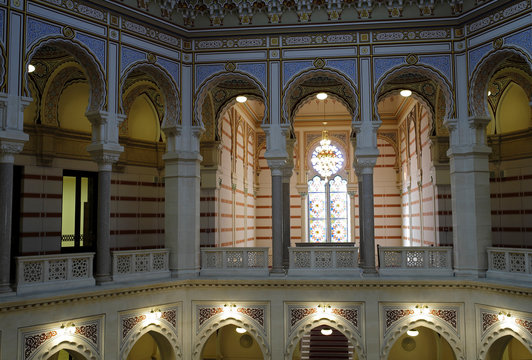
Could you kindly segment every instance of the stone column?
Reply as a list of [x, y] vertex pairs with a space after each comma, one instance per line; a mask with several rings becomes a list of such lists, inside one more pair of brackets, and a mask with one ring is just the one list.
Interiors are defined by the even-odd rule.
[[[467, 120], [468, 129], [456, 119], [449, 120], [445, 122], [451, 133], [451, 145], [447, 153], [450, 159], [450, 169], [452, 200], [454, 268], [456, 276], [484, 277], [488, 266], [487, 249], [492, 244], [490, 187], [489, 178], [489, 163], [488, 159], [491, 149], [485, 145], [485, 129], [490, 120], [489, 118], [473, 117]], [[469, 137], [459, 135], [469, 131]], [[463, 144], [463, 139], [468, 139], [470, 143]]]
[[111, 181], [112, 165], [118, 161], [120, 155], [123, 151], [123, 147], [118, 144], [118, 130], [120, 122], [124, 120], [125, 116], [103, 111], [86, 112], [87, 117], [91, 123], [92, 127], [92, 142], [87, 148], [87, 150], [98, 165], [98, 193], [96, 245], [96, 265], [94, 273], [97, 284], [101, 284], [112, 280], [112, 265], [110, 249], [110, 221]]
[[283, 263], [284, 244], [283, 237], [284, 233], [283, 228], [283, 168], [287, 160], [268, 160], [268, 164], [270, 168], [272, 177], [272, 265], [271, 274], [284, 274]]
[[13, 172], [14, 156], [22, 151], [24, 144], [28, 139], [28, 135], [22, 131], [23, 125], [23, 110], [30, 103], [31, 99], [17, 96], [11, 96], [0, 92], [0, 293], [11, 291], [10, 283], [11, 277], [11, 250], [12, 216], [13, 180]]
[[282, 189], [283, 209], [282, 213], [283, 219], [283, 268], [288, 269], [289, 261], [289, 252], [291, 232], [291, 225], [290, 198], [290, 181], [292, 173], [292, 167], [285, 167], [283, 170], [282, 185]]

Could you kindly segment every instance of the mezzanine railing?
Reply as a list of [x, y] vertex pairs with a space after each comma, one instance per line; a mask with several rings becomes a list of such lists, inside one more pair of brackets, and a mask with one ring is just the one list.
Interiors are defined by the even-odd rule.
[[17, 265], [17, 282], [16, 287], [17, 293], [25, 293], [37, 291], [53, 291], [63, 289], [77, 288], [89, 286], [93, 286], [95, 282], [93, 275], [93, 264], [94, 252], [88, 253], [63, 254], [49, 255], [23, 256], [16, 257]]
[[360, 276], [360, 271], [358, 264], [358, 248], [353, 246], [311, 246], [299, 247], [289, 247], [289, 266], [288, 275], [305, 276]]
[[201, 276], [220, 276], [229, 275], [256, 276], [267, 276], [269, 272], [268, 267], [268, 247], [220, 247], [216, 248], [201, 248]]
[[488, 250], [488, 266], [487, 277], [492, 278], [496, 278], [506, 280], [532, 280], [532, 249], [502, 248], [490, 247]]
[[128, 281], [138, 279], [160, 279], [169, 277], [169, 249], [144, 249], [141, 250], [112, 251], [113, 270], [112, 274], [114, 282]]
[[379, 247], [379, 274], [382, 276], [428, 275], [433, 276], [453, 276], [452, 259], [452, 247]]

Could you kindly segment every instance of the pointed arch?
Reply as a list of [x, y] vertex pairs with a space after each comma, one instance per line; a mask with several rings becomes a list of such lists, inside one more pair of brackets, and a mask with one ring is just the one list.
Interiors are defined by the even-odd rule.
[[424, 318], [412, 317], [406, 317], [401, 320], [396, 322], [387, 332], [382, 342], [380, 358], [384, 360], [388, 358], [391, 350], [396, 341], [407, 331], [414, 328], [422, 326], [430, 329], [441, 335], [449, 344], [453, 350], [456, 360], [465, 360], [465, 347], [462, 341], [456, 332], [445, 322], [434, 316], [428, 316]]
[[123, 102], [122, 98], [126, 89], [125, 88], [125, 83], [127, 79], [132, 72], [137, 71], [147, 75], [157, 86], [164, 97], [165, 109], [161, 129], [176, 129], [180, 126], [182, 122], [180, 114], [180, 96], [178, 88], [167, 71], [159, 65], [150, 63], [147, 61], [135, 62], [127, 68], [122, 77], [120, 83], [120, 98], [122, 113], [124, 114]]
[[130, 335], [122, 341], [119, 359], [126, 360], [133, 347], [141, 337], [149, 333], [159, 335], [167, 341], [171, 348], [175, 359], [179, 360], [183, 358], [178, 338], [177, 337], [175, 331], [162, 321], [147, 323], [141, 323], [131, 330]]
[[[252, 94], [246, 93], [246, 96], [251, 99], [262, 101], [265, 107], [262, 123], [265, 123], [268, 115], [268, 108], [266, 92], [260, 83], [253, 77], [245, 73], [237, 71], [231, 72], [224, 72], [213, 75], [200, 86], [196, 92], [194, 107], [194, 119], [198, 126], [204, 127], [204, 122], [202, 110], [204, 102], [205, 102], [209, 92], [222, 82], [228, 80], [241, 80], [246, 81], [255, 87], [256, 94], [250, 93]], [[214, 116], [215, 120], [214, 128], [218, 128], [219, 117], [231, 106], [235, 103], [236, 95], [231, 97], [228, 101], [221, 106]]]
[[528, 333], [514, 323], [512, 322], [511, 324], [507, 324], [503, 323], [492, 327], [488, 333], [484, 335], [481, 341], [478, 354], [478, 360], [485, 360], [489, 350], [495, 341], [505, 336], [509, 335], [519, 340], [532, 354], [532, 335]]
[[244, 315], [231, 315], [219, 314], [209, 319], [200, 332], [198, 333], [194, 342], [192, 358], [194, 360], [201, 360], [201, 355], [204, 345], [212, 334], [217, 330], [227, 325], [233, 325], [244, 328], [257, 342], [262, 352], [264, 360], [271, 360], [271, 352], [266, 333], [252, 321], [244, 321], [247, 320]]
[[516, 56], [524, 61], [528, 66], [527, 71], [532, 75], [532, 61], [530, 57], [521, 50], [513, 47], [504, 47], [500, 49], [491, 51], [483, 57], [472, 74], [470, 81], [469, 95], [470, 111], [470, 115], [477, 117], [490, 117], [488, 100], [487, 99], [487, 92], [490, 80], [499, 69], [499, 65], [505, 60], [513, 56]]
[[[314, 69], [305, 71], [294, 77], [290, 81], [283, 90], [282, 107], [282, 112], [283, 116], [280, 123], [293, 123], [293, 115], [307, 102], [309, 98], [315, 95], [317, 91], [307, 94], [303, 96], [297, 95], [298, 87], [307, 80], [318, 77], [329, 77], [335, 80], [348, 89], [347, 93], [342, 89], [336, 89], [328, 88], [327, 92], [344, 105], [349, 110], [354, 121], [358, 116], [358, 111], [359, 107], [358, 100], [358, 92], [353, 82], [344, 75], [336, 70], [326, 69]], [[290, 101], [290, 99], [295, 100], [295, 104], [293, 106], [294, 101]]]
[[[403, 65], [393, 68], [379, 79], [375, 91], [376, 96], [374, 98], [374, 114], [377, 120], [381, 120], [378, 113], [378, 104], [383, 95], [383, 90], [385, 85], [395, 78], [402, 75], [412, 73], [419, 74], [428, 78], [438, 84], [443, 91], [443, 93], [445, 100], [445, 113], [446, 117], [451, 118], [454, 112], [454, 103], [452, 87], [445, 78], [445, 77], [435, 70], [427, 66], [417, 64], [415, 65]], [[425, 104], [428, 102], [425, 97], [416, 93], [417, 99], [422, 100]], [[435, 119], [434, 115], [436, 107], [436, 104], [432, 104], [427, 108], [432, 109], [433, 118]]]
[[24, 73], [24, 91], [25, 95], [29, 95], [30, 90], [28, 84], [29, 80], [28, 65], [37, 51], [45, 46], [57, 47], [69, 53], [82, 67], [90, 86], [90, 92], [88, 106], [86, 112], [97, 112], [106, 109], [106, 97], [107, 91], [106, 80], [102, 66], [99, 62], [85, 45], [78, 41], [73, 39], [72, 40], [58, 37], [48, 37], [40, 41], [33, 46], [27, 54], [23, 69]]
[[328, 314], [327, 317], [311, 316], [308, 317], [292, 330], [288, 338], [285, 350], [284, 357], [285, 360], [292, 360], [293, 353], [297, 345], [304, 335], [310, 332], [313, 328], [324, 325], [332, 327], [341, 332], [351, 343], [356, 350], [359, 360], [366, 360], [366, 354], [363, 339], [355, 327], [342, 317], [332, 314]]
[[82, 356], [87, 360], [102, 360], [101, 356], [97, 353], [91, 345], [80, 336], [71, 336], [68, 338], [60, 338], [56, 340], [50, 342], [43, 346], [33, 355], [32, 360], [47, 360], [51, 356], [62, 350], [74, 352]]

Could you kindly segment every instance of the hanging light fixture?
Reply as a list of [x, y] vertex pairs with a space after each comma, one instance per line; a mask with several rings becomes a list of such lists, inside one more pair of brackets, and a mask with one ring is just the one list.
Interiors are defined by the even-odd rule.
[[[312, 155], [311, 160], [313, 168], [326, 180], [332, 175], [337, 173], [342, 167], [344, 160], [342, 153], [336, 146], [332, 145], [325, 127], [327, 123], [323, 122], [324, 127], [322, 131], [322, 138], [320, 141], [320, 145], [316, 147]], [[325, 118], [325, 102], [324, 104], [324, 120]]]
[[322, 330], [320, 331], [322, 335], [328, 336], [332, 334], [333, 332], [331, 328], [322, 328], [324, 329], [320, 329]]

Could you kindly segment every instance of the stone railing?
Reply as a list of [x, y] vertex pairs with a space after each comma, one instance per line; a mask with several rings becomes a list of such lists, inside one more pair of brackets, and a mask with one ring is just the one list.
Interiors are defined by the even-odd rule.
[[360, 276], [360, 270], [358, 266], [358, 248], [353, 246], [320, 246], [316, 244], [318, 246], [293, 247], [289, 248], [289, 266], [288, 275], [317, 277], [315, 276]]
[[488, 249], [488, 267], [487, 276], [490, 278], [497, 278], [505, 280], [527, 280], [532, 281], [532, 249], [502, 248], [496, 248], [492, 247]]
[[17, 282], [16, 287], [17, 293], [26, 293], [36, 291], [54, 291], [62, 289], [68, 289], [92, 286], [96, 283], [93, 274], [93, 263], [94, 253], [89, 253], [62, 254], [52, 255], [22, 256], [16, 257], [17, 265]]
[[170, 276], [169, 267], [169, 250], [165, 249], [148, 249], [144, 250], [112, 251], [113, 270], [112, 271], [113, 281], [117, 282], [143, 279], [162, 279]]
[[254, 276], [267, 276], [269, 272], [268, 267], [268, 247], [221, 247], [217, 248], [201, 248], [201, 276], [222, 276], [231, 275]]
[[379, 274], [385, 276], [395, 276], [412, 275], [421, 276], [425, 275], [432, 276], [453, 276], [452, 259], [452, 247], [379, 247]]

